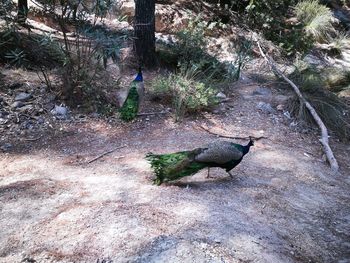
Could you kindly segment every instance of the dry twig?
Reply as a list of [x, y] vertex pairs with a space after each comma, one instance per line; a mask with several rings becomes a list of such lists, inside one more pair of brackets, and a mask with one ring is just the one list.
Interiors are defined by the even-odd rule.
[[309, 111], [310, 113], [321, 130], [321, 137], [320, 141], [323, 146], [325, 154], [333, 172], [337, 173], [339, 169], [339, 165], [329, 145], [329, 138], [328, 131], [322, 120], [316, 111], [313, 107], [303, 96], [299, 88], [288, 78], [278, 69], [274, 62], [272, 58], [268, 57], [263, 51], [261, 47], [259, 42], [257, 40], [257, 45], [262, 56], [267, 62], [273, 71], [283, 78], [287, 83], [291, 85], [298, 97], [301, 103], [303, 103]]
[[87, 164], [89, 164], [105, 156], [106, 155], [111, 153], [118, 149], [120, 149], [125, 147], [128, 145], [121, 145], [123, 146], [119, 146], [113, 149], [103, 153], [94, 158], [87, 162]]
[[143, 113], [138, 113], [137, 116], [147, 116], [151, 115], [166, 114], [170, 112], [167, 111], [163, 111], [159, 112], [155, 112]]
[[36, 141], [40, 139], [41, 138], [43, 137], [41, 136], [34, 138], [24, 138], [25, 141]]
[[267, 137], [263, 136], [257, 137], [251, 136], [249, 137], [245, 136], [247, 137], [233, 136], [225, 135], [216, 133], [202, 126], [198, 126], [202, 129], [210, 134], [223, 138], [236, 139], [249, 140], [251, 138], [254, 140], [259, 140], [264, 138], [267, 139]]

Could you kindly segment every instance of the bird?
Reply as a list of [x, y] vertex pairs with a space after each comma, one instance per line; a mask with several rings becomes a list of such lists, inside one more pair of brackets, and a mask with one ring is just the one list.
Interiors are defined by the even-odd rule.
[[164, 182], [176, 180], [183, 177], [192, 175], [196, 173], [200, 170], [207, 167], [209, 177], [209, 169], [212, 167], [219, 167], [226, 170], [226, 171], [232, 179], [234, 177], [230, 171], [240, 163], [245, 155], [249, 152], [250, 147], [254, 145], [254, 142], [250, 136], [249, 141], [245, 146], [228, 141], [215, 141], [210, 143], [206, 146], [188, 151], [183, 151], [166, 154], [153, 154], [152, 152], [147, 154], [146, 158], [150, 163], [153, 170], [156, 176], [154, 180], [155, 184], [159, 185]]
[[129, 90], [128, 95], [121, 108], [119, 109], [120, 117], [122, 120], [127, 122], [131, 121], [136, 118], [137, 115], [139, 110], [140, 105], [144, 95], [144, 87], [142, 71], [141, 67], [139, 67], [138, 73], [135, 79], [131, 82], [131, 86]]

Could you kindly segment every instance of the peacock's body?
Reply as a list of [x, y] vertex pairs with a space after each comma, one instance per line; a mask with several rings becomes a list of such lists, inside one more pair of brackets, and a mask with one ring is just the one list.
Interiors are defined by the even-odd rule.
[[244, 155], [248, 153], [250, 148], [254, 144], [251, 139], [248, 144], [245, 146], [226, 141], [220, 141], [214, 142], [203, 148], [197, 148], [191, 151], [185, 151], [167, 154], [157, 154], [149, 153], [146, 157], [150, 162], [156, 176], [155, 183], [159, 185], [165, 181], [170, 181], [182, 178], [183, 177], [192, 175], [206, 167], [219, 167], [225, 169], [231, 177], [233, 177], [230, 171], [243, 160]]
[[127, 97], [119, 111], [120, 113], [120, 118], [125, 121], [131, 121], [136, 118], [136, 117], [138, 113], [142, 98], [143, 98], [144, 92], [143, 78], [141, 68], [139, 68], [139, 71], [135, 79], [135, 80], [132, 81], [130, 89]]

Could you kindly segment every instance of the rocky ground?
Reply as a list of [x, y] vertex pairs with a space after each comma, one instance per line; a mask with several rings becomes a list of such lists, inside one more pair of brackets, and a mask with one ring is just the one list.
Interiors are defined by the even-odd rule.
[[[186, 119], [181, 123], [175, 123], [170, 115], [141, 116], [132, 124], [123, 124], [117, 119], [104, 119], [97, 116], [73, 116], [69, 119], [61, 119], [51, 112], [43, 114], [44, 121], [41, 125], [38, 120], [22, 119], [20, 109], [29, 105], [40, 113], [40, 107], [33, 103], [40, 90], [24, 89], [4, 100], [14, 108], [10, 115], [18, 113], [20, 123], [14, 123], [14, 136], [6, 137], [6, 143], [12, 144], [0, 153], [0, 262], [337, 262], [341, 263], [350, 262], [349, 145], [343, 144], [332, 138], [331, 142], [341, 166], [342, 175], [334, 176], [329, 172], [329, 167], [322, 159], [322, 153], [315, 130], [296, 130], [294, 120], [290, 118], [282, 106], [289, 94], [243, 77], [241, 81], [232, 86], [226, 95], [229, 99], [212, 112]], [[235, 179], [231, 180], [223, 170], [212, 169], [212, 178], [206, 179], [206, 170], [177, 182], [156, 186], [152, 184], [152, 172], [144, 157], [147, 152], [167, 153], [201, 146], [219, 138], [203, 130], [202, 126], [217, 134], [266, 137], [258, 141], [239, 166], [234, 169]], [[33, 127], [42, 127], [35, 134], [29, 133], [30, 128], [20, 128], [28, 121], [34, 122]], [[155, 104], [147, 99], [143, 111], [148, 112], [154, 111]], [[18, 100], [19, 96], [29, 96], [19, 92], [30, 94], [31, 98]], [[25, 106], [17, 108], [11, 103], [22, 102]], [[106, 152], [110, 153], [92, 161]], [[246, 140], [235, 140], [242, 143]]]

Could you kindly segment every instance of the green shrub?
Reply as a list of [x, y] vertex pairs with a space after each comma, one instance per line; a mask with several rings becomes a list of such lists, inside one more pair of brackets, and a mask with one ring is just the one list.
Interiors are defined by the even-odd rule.
[[217, 103], [216, 92], [208, 83], [198, 80], [198, 69], [192, 67], [186, 69], [182, 68], [178, 74], [172, 73], [167, 76], [160, 76], [153, 81], [152, 86], [153, 93], [157, 96], [170, 100], [173, 106], [176, 122], [182, 119], [186, 113], [197, 112], [202, 110]]
[[[328, 90], [330, 82], [335, 80], [338, 84], [339, 79], [344, 80], [344, 77], [348, 76], [347, 73], [340, 73], [340, 70], [326, 68], [328, 69], [319, 70], [310, 66], [305, 63], [297, 63], [298, 65], [297, 69], [289, 76], [301, 90], [305, 98], [309, 101], [321, 118], [327, 127], [337, 135], [341, 140], [348, 140], [350, 133], [350, 108], [338, 97], [333, 93]], [[302, 120], [308, 123], [315, 123], [311, 115], [305, 107], [300, 105], [300, 100], [296, 97], [290, 101], [289, 108], [290, 112], [300, 120]], [[341, 77], [336, 77], [336, 79], [330, 80], [329, 77], [334, 75], [336, 71]]]
[[316, 0], [308, 0], [298, 3], [295, 7], [295, 13], [297, 18], [303, 25], [305, 31], [307, 35], [313, 37], [314, 41], [322, 42], [328, 40], [335, 31], [333, 24], [335, 22], [335, 18], [334, 18], [331, 10], [327, 7], [321, 4]]
[[158, 52], [161, 60], [167, 65], [174, 66], [178, 69], [183, 68], [190, 68], [192, 67], [196, 69], [196, 74], [201, 75], [202, 79], [210, 79], [210, 83], [221, 83], [221, 84], [235, 81], [239, 78], [242, 67], [249, 61], [251, 48], [251, 41], [243, 40], [237, 44], [237, 57], [236, 61], [230, 63], [226, 62], [225, 63], [221, 62], [216, 58], [207, 53], [206, 49], [207, 43], [205, 36], [205, 33], [208, 29], [207, 23], [203, 21], [203, 17], [199, 16], [191, 21], [190, 19], [188, 26], [177, 34], [178, 42], [173, 45], [163, 45]]

